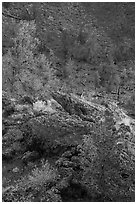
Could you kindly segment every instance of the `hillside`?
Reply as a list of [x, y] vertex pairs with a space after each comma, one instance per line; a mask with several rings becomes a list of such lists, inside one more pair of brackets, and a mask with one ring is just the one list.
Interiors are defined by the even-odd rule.
[[135, 198], [135, 151], [135, 56], [135, 35], [135, 3], [110, 2], [104, 3], [80, 2], [76, 3], [70, 2], [55, 3], [47, 2], [3, 2], [2, 7], [2, 110], [2, 122], [3, 198], [4, 202], [111, 202], [133, 202]]

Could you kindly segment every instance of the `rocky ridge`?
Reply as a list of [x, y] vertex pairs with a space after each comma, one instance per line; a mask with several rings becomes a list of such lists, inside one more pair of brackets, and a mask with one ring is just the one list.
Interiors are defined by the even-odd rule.
[[[38, 161], [42, 159], [48, 160], [52, 160], [52, 165], [57, 169], [59, 178], [54, 182], [52, 182], [44, 193], [45, 197], [38, 192], [39, 201], [58, 201], [56, 200], [66, 201], [70, 196], [70, 201], [94, 201], [134, 201], [134, 185], [135, 143], [134, 120], [126, 115], [116, 104], [111, 101], [96, 103], [77, 96], [60, 92], [52, 92], [50, 101], [50, 108], [46, 108], [49, 104], [45, 98], [44, 108], [38, 109], [38, 111], [34, 110], [34, 102], [28, 104], [24, 107], [17, 110], [17, 105], [24, 106], [25, 102], [21, 105], [19, 101], [11, 100], [6, 94], [3, 94], [3, 162], [15, 161], [17, 158], [21, 160], [24, 168], [29, 168], [30, 163], [32, 166]], [[28, 186], [25, 192], [18, 187], [20, 182], [17, 179], [17, 184], [11, 188], [4, 187], [3, 194], [3, 200], [19, 201], [18, 196], [22, 191], [25, 201], [29, 200], [26, 194]], [[33, 196], [29, 198], [32, 202], [36, 199], [33, 191]], [[78, 193], [76, 189], [80, 189]]]

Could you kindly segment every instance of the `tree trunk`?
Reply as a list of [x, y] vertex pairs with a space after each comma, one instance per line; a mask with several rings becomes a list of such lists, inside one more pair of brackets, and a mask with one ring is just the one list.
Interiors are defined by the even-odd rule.
[[120, 86], [118, 86], [117, 93], [117, 99], [119, 102], [120, 96]]

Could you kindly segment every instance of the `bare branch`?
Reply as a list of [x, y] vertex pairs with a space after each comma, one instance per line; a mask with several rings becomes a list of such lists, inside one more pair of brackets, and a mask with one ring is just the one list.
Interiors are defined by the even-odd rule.
[[5, 12], [2, 12], [2, 16], [3, 15], [7, 17], [13, 18], [19, 20], [24, 20], [18, 17]]

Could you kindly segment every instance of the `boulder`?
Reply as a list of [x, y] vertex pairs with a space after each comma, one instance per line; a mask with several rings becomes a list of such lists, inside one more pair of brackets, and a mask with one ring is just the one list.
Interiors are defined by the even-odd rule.
[[45, 101], [35, 101], [37, 102], [33, 103], [33, 111], [36, 113], [43, 112], [44, 113], [45, 112], [54, 113], [55, 111], [56, 110], [52, 108], [51, 105], [50, 101], [49, 100], [47, 104]]

